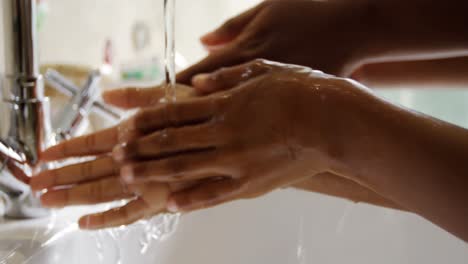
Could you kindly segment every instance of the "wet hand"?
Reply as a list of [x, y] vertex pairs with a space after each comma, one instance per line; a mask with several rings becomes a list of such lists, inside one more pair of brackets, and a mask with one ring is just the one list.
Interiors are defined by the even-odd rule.
[[116, 148], [113, 153], [114, 159], [124, 165], [121, 170], [121, 178], [126, 184], [198, 182], [195, 186], [172, 195], [167, 207], [171, 211], [189, 211], [212, 206], [238, 199], [257, 197], [281, 187], [285, 187], [309, 177], [330, 170], [330, 160], [326, 153], [329, 146], [325, 132], [332, 127], [326, 116], [341, 109], [334, 98], [336, 91], [349, 89], [353, 86], [347, 81], [306, 68], [258, 60], [250, 63], [230, 68], [225, 68], [211, 74], [197, 76], [193, 83], [196, 90], [202, 93], [224, 90], [210, 95], [178, 103], [146, 109], [140, 115], [135, 124], [145, 136], [129, 142]]
[[340, 76], [347, 76], [360, 65], [365, 58], [375, 29], [371, 28], [374, 24], [370, 15], [368, 0], [350, 1], [271, 0], [263, 2], [257, 6], [229, 20], [219, 28], [201, 38], [202, 43], [210, 53], [206, 58], [178, 75], [178, 82], [189, 83], [191, 78], [196, 74], [213, 71], [221, 67], [231, 66], [259, 58], [306, 66]]
[[53, 208], [62, 208], [67, 206], [82, 205], [94, 205], [109, 202], [124, 200], [130, 200], [126, 205], [105, 212], [84, 216], [79, 221], [80, 228], [87, 229], [98, 229], [118, 226], [127, 225], [144, 218], [152, 216], [165, 211], [166, 204], [170, 189], [169, 185], [158, 183], [141, 184], [128, 186], [122, 183], [119, 178], [119, 167], [108, 155], [94, 160], [78, 164], [75, 164], [44, 172], [32, 178], [31, 185], [34, 190], [48, 190], [41, 198], [42, 206]]
[[[50, 161], [60, 160], [72, 157], [98, 156], [93, 160], [65, 166], [51, 170], [45, 171], [32, 178], [30, 184], [33, 190], [48, 190], [40, 199], [45, 207], [59, 208], [76, 205], [92, 205], [114, 201], [129, 200], [126, 205], [101, 213], [84, 216], [79, 221], [80, 227], [84, 229], [99, 229], [130, 224], [140, 219], [156, 215], [165, 211], [167, 199], [171, 190], [179, 190], [188, 183], [176, 184], [156, 183], [128, 185], [122, 183], [120, 179], [120, 165], [113, 160], [110, 154], [115, 145], [137, 138], [140, 134], [132, 129], [133, 118], [115, 127], [98, 132], [94, 134], [69, 140], [51, 148], [43, 153], [43, 159]], [[137, 88], [133, 87], [106, 92], [103, 96], [106, 102], [125, 109], [144, 107], [160, 104], [164, 97], [164, 86], [157, 86], [150, 88]], [[193, 89], [180, 85], [176, 88], [178, 100], [183, 100], [190, 97]]]

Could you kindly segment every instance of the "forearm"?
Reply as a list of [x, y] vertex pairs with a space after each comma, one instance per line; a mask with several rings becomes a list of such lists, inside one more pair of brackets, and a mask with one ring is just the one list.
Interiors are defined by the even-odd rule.
[[331, 170], [335, 174], [344, 175], [371, 189], [413, 212], [417, 213], [468, 241], [468, 206], [466, 202], [468, 198], [468, 164], [466, 160], [468, 156], [468, 132], [464, 129], [387, 103], [366, 92], [353, 90], [354, 96], [340, 96], [333, 104], [343, 107], [339, 114], [330, 110], [330, 120], [338, 120], [327, 133], [328, 142], [337, 142], [330, 147], [329, 155], [335, 162]]
[[353, 73], [351, 77], [370, 87], [395, 87], [403, 85], [408, 85], [422, 87], [442, 87], [446, 86], [457, 87], [464, 87], [468, 81], [468, 57], [463, 57], [428, 60], [406, 61], [379, 63], [365, 65]]
[[364, 203], [395, 209], [404, 210], [402, 207], [369, 189], [362, 186], [357, 183], [345, 178], [328, 173], [322, 173], [324, 174], [315, 175], [293, 185], [294, 188], [313, 192], [346, 199], [356, 203]]
[[371, 15], [376, 22], [372, 25], [370, 25], [372, 33], [369, 42], [370, 46], [366, 47], [367, 59], [373, 61], [404, 60], [418, 58], [437, 58], [463, 54], [467, 54], [468, 48], [468, 16], [466, 16], [466, 10], [468, 10], [468, 2], [461, 0], [438, 1], [416, 0], [391, 0], [375, 1], [371, 0]]

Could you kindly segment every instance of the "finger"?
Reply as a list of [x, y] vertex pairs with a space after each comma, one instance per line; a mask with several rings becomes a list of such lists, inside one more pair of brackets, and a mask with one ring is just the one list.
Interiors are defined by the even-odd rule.
[[165, 183], [152, 182], [150, 183], [132, 185], [128, 185], [129, 190], [136, 195], [142, 198], [146, 203], [149, 209], [148, 212], [152, 215], [160, 212], [165, 209], [170, 193], [170, 189], [169, 185]]
[[204, 59], [181, 72], [177, 74], [177, 82], [189, 85], [193, 76], [202, 73], [211, 72], [219, 68], [229, 66], [235, 65], [244, 61], [241, 55], [241, 52], [235, 44], [234, 42], [227, 45], [224, 49], [219, 49], [211, 53]]
[[132, 191], [142, 196], [134, 201], [132, 201], [123, 207], [115, 209], [102, 213], [83, 217], [80, 221], [80, 227], [86, 229], [96, 229], [108, 227], [112, 227], [131, 224], [143, 218], [153, 216], [157, 214], [165, 212], [168, 197], [170, 193], [168, 184], [154, 183], [144, 184], [129, 186]]
[[119, 174], [119, 168], [112, 157], [106, 156], [98, 159], [77, 164], [70, 165], [55, 169], [42, 172], [36, 176], [32, 177], [30, 185], [33, 190], [40, 190], [60, 186], [76, 184], [109, 176]]
[[[153, 106], [161, 102], [161, 101], [165, 96], [165, 84], [164, 84], [149, 88], [143, 88], [131, 87], [114, 90], [103, 93], [103, 98], [106, 103], [125, 109], [128, 109]], [[176, 85], [176, 96], [179, 100], [187, 98], [192, 96], [193, 90], [192, 88], [187, 86], [181, 85]]]
[[136, 126], [135, 120], [139, 117], [138, 114], [122, 122], [116, 126], [90, 134], [68, 140], [60, 143], [44, 151], [41, 157], [43, 161], [51, 161], [64, 159], [72, 157], [97, 156], [110, 153], [117, 144], [131, 140], [140, 136], [140, 134]]
[[110, 152], [115, 145], [119, 143], [119, 126], [115, 126], [98, 132], [83, 136], [71, 139], [67, 141], [62, 142], [44, 151], [41, 158], [46, 161], [50, 161], [63, 159], [73, 157], [96, 155], [104, 154]]
[[255, 17], [261, 10], [263, 8], [263, 4], [261, 4], [225, 22], [222, 26], [215, 30], [201, 37], [201, 41], [204, 45], [209, 46], [219, 46], [231, 41], [237, 37], [244, 29]]
[[112, 151], [115, 145], [122, 142], [126, 142], [142, 134], [148, 133], [158, 129], [162, 129], [172, 126], [178, 126], [200, 122], [208, 121], [216, 111], [216, 102], [211, 98], [205, 97], [203, 98], [196, 98], [190, 100], [144, 109], [128, 120], [117, 126], [88, 135], [72, 139], [61, 143], [45, 151], [42, 155], [43, 160], [47, 161], [64, 159], [71, 157], [77, 157], [95, 155], [101, 155]]
[[30, 178], [30, 177], [26, 175], [26, 174], [22, 169], [18, 167], [14, 161], [10, 159], [11, 160], [7, 160], [6, 165], [10, 171], [13, 176], [18, 180], [26, 184], [29, 184], [31, 179]]
[[157, 103], [164, 97], [165, 91], [163, 86], [156, 86], [158, 87], [146, 88], [140, 88], [132, 87], [115, 90], [108, 91], [102, 94], [103, 99], [107, 103], [124, 109], [128, 109], [142, 107], [146, 107], [151, 106]]
[[156, 106], [151, 108], [146, 108], [142, 110], [129, 120], [126, 125], [127, 129], [135, 132], [140, 135], [144, 135], [170, 127], [175, 127], [203, 123], [211, 119], [214, 114], [216, 113], [218, 105], [220, 101], [209, 97], [202, 97], [189, 100]]
[[148, 206], [143, 199], [139, 198], [131, 201], [124, 206], [117, 208], [112, 209], [105, 212], [89, 215], [82, 217], [79, 221], [79, 225], [81, 229], [93, 230], [107, 228], [122, 226], [131, 224], [147, 216]]
[[157, 182], [172, 182], [191, 181], [205, 178], [207, 175], [220, 174], [228, 174], [228, 171], [222, 168], [217, 161], [218, 157], [215, 152], [215, 151], [209, 150], [200, 152], [176, 156], [160, 160], [132, 163], [127, 164], [122, 167], [120, 174], [123, 182], [127, 184], [132, 184], [156, 181]]
[[174, 213], [179, 212], [186, 212], [215, 206], [236, 199], [244, 192], [247, 185], [240, 180], [230, 179], [223, 179], [219, 180], [203, 183], [193, 188], [176, 193], [170, 196], [167, 205], [167, 210]]
[[207, 123], [199, 125], [166, 129], [162, 131], [158, 131], [143, 138], [129, 142], [125, 145], [117, 146], [114, 150], [114, 157], [118, 158], [119, 162], [132, 159], [159, 158], [174, 153], [178, 153], [206, 149], [212, 149], [223, 143], [222, 142], [222, 137], [216, 134], [215, 126], [211, 123]]
[[50, 190], [41, 197], [41, 201], [44, 207], [58, 208], [62, 208], [66, 206], [81, 205], [91, 205], [125, 199], [132, 198], [134, 194], [130, 194], [127, 189], [122, 183], [118, 177], [110, 177], [103, 179], [87, 183], [76, 185], [69, 188], [56, 190]]
[[224, 90], [227, 90], [239, 85], [244, 82], [259, 76], [269, 71], [271, 68], [266, 65], [262, 60], [255, 60], [255, 61], [240, 65], [232, 67], [226, 68], [222, 68], [212, 73], [206, 74], [200, 74], [193, 77], [192, 84], [196, 91], [200, 94], [207, 94]]

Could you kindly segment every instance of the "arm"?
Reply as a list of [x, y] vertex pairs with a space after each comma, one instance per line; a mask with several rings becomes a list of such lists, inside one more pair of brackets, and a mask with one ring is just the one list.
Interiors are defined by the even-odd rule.
[[[267, 63], [268, 68], [278, 67], [288, 73], [287, 77], [269, 76], [270, 82], [264, 81], [263, 85], [273, 94], [273, 87], [284, 89], [288, 93], [303, 85], [310, 85], [303, 88], [304, 94], [294, 94], [294, 104], [289, 110], [299, 110], [290, 116], [294, 123], [282, 127], [288, 128], [292, 126], [296, 132], [290, 138], [301, 139], [291, 146], [293, 160], [303, 160], [296, 157], [295, 149], [299, 153], [314, 149], [324, 155], [304, 157], [304, 167], [295, 172], [317, 170], [311, 175], [321, 175], [324, 171], [350, 179], [392, 201], [409, 211], [416, 213], [463, 239], [468, 240], [468, 204], [468, 164], [465, 159], [468, 155], [468, 131], [464, 129], [410, 110], [398, 107], [378, 98], [367, 89], [356, 83], [348, 80], [328, 78], [327, 85], [323, 85], [322, 80], [316, 79], [319, 73], [311, 74], [303, 79], [289, 71], [296, 67], [289, 65]], [[222, 203], [232, 198], [225, 195], [230, 192], [210, 185], [203, 190], [199, 190], [177, 194], [169, 200], [170, 208], [191, 208]], [[229, 80], [228, 71], [242, 74], [238, 67], [230, 70], [221, 70], [207, 76], [198, 75], [193, 82], [195, 88], [203, 92], [212, 89], [212, 82], [219, 83]], [[255, 194], [263, 189], [257, 186], [249, 185], [247, 190]], [[296, 180], [295, 175], [290, 172], [282, 174], [290, 181]], [[254, 67], [248, 65], [243, 69], [251, 71]], [[270, 93], [263, 93], [259, 98], [265, 98]], [[283, 102], [274, 104], [286, 108]], [[309, 175], [299, 180], [309, 179]], [[258, 176], [267, 176], [259, 172]], [[201, 198], [203, 194], [210, 198]], [[252, 87], [256, 87], [252, 81]]]
[[257, 58], [261, 58], [306, 66], [340, 76], [347, 77], [359, 67], [366, 64], [396, 61], [401, 63], [386, 65], [367, 66], [354, 77], [362, 75], [371, 84], [375, 83], [399, 81], [421, 82], [429, 77], [424, 73], [437, 74], [429, 80], [436, 79], [444, 82], [454, 77], [461, 81], [466, 78], [452, 72], [460, 68], [460, 62], [449, 59], [440, 66], [434, 66], [433, 62], [409, 63], [400, 61], [427, 60], [468, 55], [468, 30], [466, 26], [468, 19], [465, 14], [468, 6], [468, 2], [460, 0], [440, 1], [414, 0], [410, 1], [402, 0], [316, 1], [291, 0], [287, 1], [272, 0], [263, 2], [259, 5], [230, 20], [214, 31], [201, 38], [202, 43], [210, 52], [209, 57], [178, 74], [178, 81], [188, 83], [195, 74], [214, 71], [219, 68], [233, 65]]
[[321, 173], [323, 174], [316, 175], [303, 180], [293, 185], [294, 188], [301, 190], [313, 192], [346, 199], [358, 203], [364, 203], [395, 209], [404, 210], [402, 207], [373, 191], [351, 180], [328, 173]]
[[368, 58], [366, 62], [441, 58], [456, 56], [466, 55], [468, 50], [468, 29], [466, 26], [468, 19], [465, 12], [468, 8], [468, 2], [461, 0], [439, 1], [414, 0], [410, 1], [400, 0], [385, 0], [381, 1], [371, 1], [369, 11], [376, 22], [371, 30], [374, 35], [365, 49], [365, 53], [364, 58]]
[[350, 76], [370, 87], [397, 87], [403, 85], [430, 86], [428, 87], [441, 86], [464, 87], [468, 82], [468, 56], [451, 58], [427, 60], [409, 61], [389, 62], [369, 64], [361, 67]]
[[[331, 168], [332, 173], [349, 177], [408, 209], [426, 218], [463, 239], [468, 240], [468, 164], [466, 160], [468, 156], [468, 131], [464, 129], [418, 113], [389, 104], [364, 91], [355, 90], [352, 97], [345, 94], [335, 96], [331, 104], [344, 106], [340, 112], [330, 110], [327, 117], [331, 120], [341, 120], [334, 123], [333, 128], [325, 132], [328, 138], [327, 142], [332, 142], [330, 155], [336, 162]], [[349, 112], [347, 118], [342, 118], [343, 112]]]

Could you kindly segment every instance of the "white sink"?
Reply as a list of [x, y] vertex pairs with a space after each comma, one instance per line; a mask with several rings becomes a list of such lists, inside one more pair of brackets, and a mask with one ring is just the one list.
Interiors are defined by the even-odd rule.
[[[72, 264], [79, 263], [103, 263], [94, 261], [99, 260], [99, 256], [104, 256], [105, 259], [109, 259], [116, 258], [116, 253], [115, 246], [109, 251], [109, 247], [96, 243], [93, 233], [87, 233], [79, 231], [77, 225], [71, 222], [72, 217], [75, 213], [67, 210], [49, 218], [30, 220], [3, 220], [0, 224], [0, 263], [5, 264], [20, 264], [24, 263], [45, 264], [68, 263]], [[100, 255], [93, 252], [98, 252], [98, 246], [101, 246]], [[62, 216], [66, 213], [66, 217]]]
[[[0, 225], [0, 264], [21, 264], [25, 263], [42, 264], [80, 264], [84, 263], [97, 264], [135, 263], [153, 263], [155, 250], [161, 241], [147, 238], [149, 234], [147, 227], [139, 224], [126, 228], [89, 232], [79, 230], [76, 222], [78, 218], [86, 212], [90, 212], [90, 208], [82, 207], [77, 207], [58, 211], [49, 218], [30, 220], [1, 220]], [[103, 210], [108, 207], [102, 206]]]

